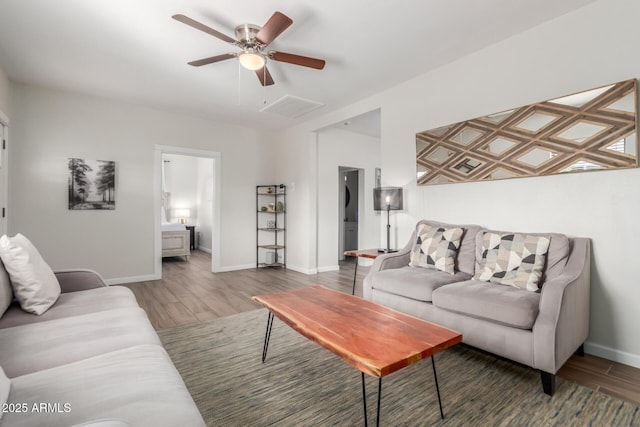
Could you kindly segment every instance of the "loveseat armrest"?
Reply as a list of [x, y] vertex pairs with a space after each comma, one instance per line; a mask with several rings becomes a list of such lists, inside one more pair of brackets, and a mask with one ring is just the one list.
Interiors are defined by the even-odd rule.
[[586, 238], [571, 238], [572, 248], [571, 253], [563, 272], [557, 277], [544, 283], [541, 292], [538, 317], [533, 327], [534, 343], [534, 368], [553, 374], [557, 372], [568, 359], [587, 339], [589, 332], [590, 300], [590, 240]]
[[404, 249], [397, 252], [390, 253], [378, 256], [374, 261], [371, 267], [369, 272], [377, 272], [383, 270], [400, 268], [408, 265], [410, 261], [410, 250], [405, 251]]
[[410, 244], [408, 249], [406, 247], [399, 251], [378, 256], [374, 261], [363, 281], [363, 297], [368, 300], [372, 299], [373, 286], [372, 281], [375, 274], [383, 270], [395, 269], [407, 266], [410, 260]]
[[74, 269], [72, 270], [59, 270], [54, 272], [59, 282], [61, 288], [61, 292], [65, 293], [85, 290], [103, 287], [107, 286], [99, 274], [93, 270], [83, 269]]
[[381, 255], [376, 258], [369, 271], [370, 274], [384, 270], [400, 268], [409, 265], [411, 258], [411, 251], [416, 238], [416, 232], [415, 228], [411, 236], [411, 237], [404, 247], [396, 252]]

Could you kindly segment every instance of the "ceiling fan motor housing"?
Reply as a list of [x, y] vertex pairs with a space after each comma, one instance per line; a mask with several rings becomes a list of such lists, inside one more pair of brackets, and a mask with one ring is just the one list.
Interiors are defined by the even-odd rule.
[[236, 37], [241, 43], [242, 47], [262, 48], [263, 46], [256, 40], [256, 36], [262, 27], [256, 25], [250, 24], [243, 24], [236, 27], [235, 30]]

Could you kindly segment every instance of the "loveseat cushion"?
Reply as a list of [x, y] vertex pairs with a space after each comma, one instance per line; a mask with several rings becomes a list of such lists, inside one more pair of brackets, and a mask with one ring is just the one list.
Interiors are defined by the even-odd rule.
[[[526, 235], [546, 237], [550, 240], [546, 258], [544, 270], [538, 286], [542, 287], [545, 281], [550, 280], [558, 276], [563, 272], [571, 250], [571, 245], [569, 239], [566, 235], [557, 233], [521, 233]], [[482, 244], [484, 232], [488, 232], [498, 234], [513, 234], [513, 232], [482, 229], [478, 232], [475, 238], [475, 272], [481, 270], [480, 262], [482, 258]]]
[[416, 233], [421, 224], [425, 224], [432, 227], [453, 228], [462, 228], [464, 231], [457, 253], [456, 264], [455, 271], [460, 271], [472, 276], [475, 271], [476, 249], [476, 235], [482, 228], [481, 226], [472, 224], [450, 224], [437, 221], [427, 220], [422, 220], [417, 223], [411, 240], [407, 244], [410, 248], [415, 244]]
[[[1, 422], [14, 427], [41, 426], [55, 427], [70, 426], [100, 419], [117, 418], [137, 427], [178, 426], [204, 426], [204, 422], [183, 381], [162, 346], [149, 344], [132, 347], [103, 354], [76, 362], [18, 377], [12, 379], [8, 402], [25, 403], [29, 406], [43, 402], [60, 405], [61, 411], [48, 412], [7, 413]], [[64, 411], [66, 403], [69, 410]]]
[[540, 294], [509, 286], [474, 280], [468, 280], [440, 287], [433, 292], [433, 305], [438, 308], [476, 318], [490, 321], [517, 328], [528, 330], [532, 329], [539, 311]]
[[448, 228], [432, 226], [425, 224], [420, 224], [416, 232], [416, 241], [413, 248], [412, 247], [410, 266], [415, 267], [422, 267], [446, 272], [450, 274], [455, 274], [455, 263], [459, 246], [464, 230], [456, 227], [452, 228]]
[[479, 263], [480, 268], [473, 277], [474, 279], [512, 286], [534, 292], [538, 290], [551, 238], [517, 233], [500, 234], [488, 232], [484, 232], [482, 242], [482, 257]]
[[129, 307], [104, 311], [7, 328], [0, 329], [0, 365], [4, 367], [6, 374], [11, 378], [66, 364], [112, 351], [143, 344], [153, 344], [160, 345], [159, 339], [142, 308]]
[[470, 275], [459, 271], [454, 274], [450, 274], [445, 272], [417, 267], [408, 266], [395, 269], [383, 270], [370, 277], [371, 286], [374, 290], [405, 297], [420, 301], [430, 302], [432, 299], [432, 292], [442, 286], [459, 281], [467, 280], [471, 277]]
[[55, 304], [43, 314], [39, 316], [29, 313], [24, 312], [17, 304], [13, 304], [0, 319], [0, 329], [10, 327], [85, 314], [117, 308], [130, 307], [139, 307], [134, 295], [129, 288], [121, 286], [110, 286], [90, 290], [66, 293], [61, 294]]

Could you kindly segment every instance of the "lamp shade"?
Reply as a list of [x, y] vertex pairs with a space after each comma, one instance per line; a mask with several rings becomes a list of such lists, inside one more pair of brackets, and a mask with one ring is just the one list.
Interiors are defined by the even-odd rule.
[[391, 210], [403, 210], [403, 189], [400, 187], [379, 187], [373, 189], [374, 210], [378, 211]]
[[176, 217], [185, 218], [189, 218], [190, 216], [190, 209], [184, 208], [177, 208], [175, 209], [174, 210], [174, 216]]

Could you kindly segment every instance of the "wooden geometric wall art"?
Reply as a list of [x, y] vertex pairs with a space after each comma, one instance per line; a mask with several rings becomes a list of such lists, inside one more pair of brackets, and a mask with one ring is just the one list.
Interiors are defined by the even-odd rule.
[[417, 180], [418, 185], [427, 185], [549, 175], [573, 172], [630, 168], [638, 166], [637, 145], [637, 79], [633, 79], [555, 99], [534, 104], [422, 132], [416, 134]]

